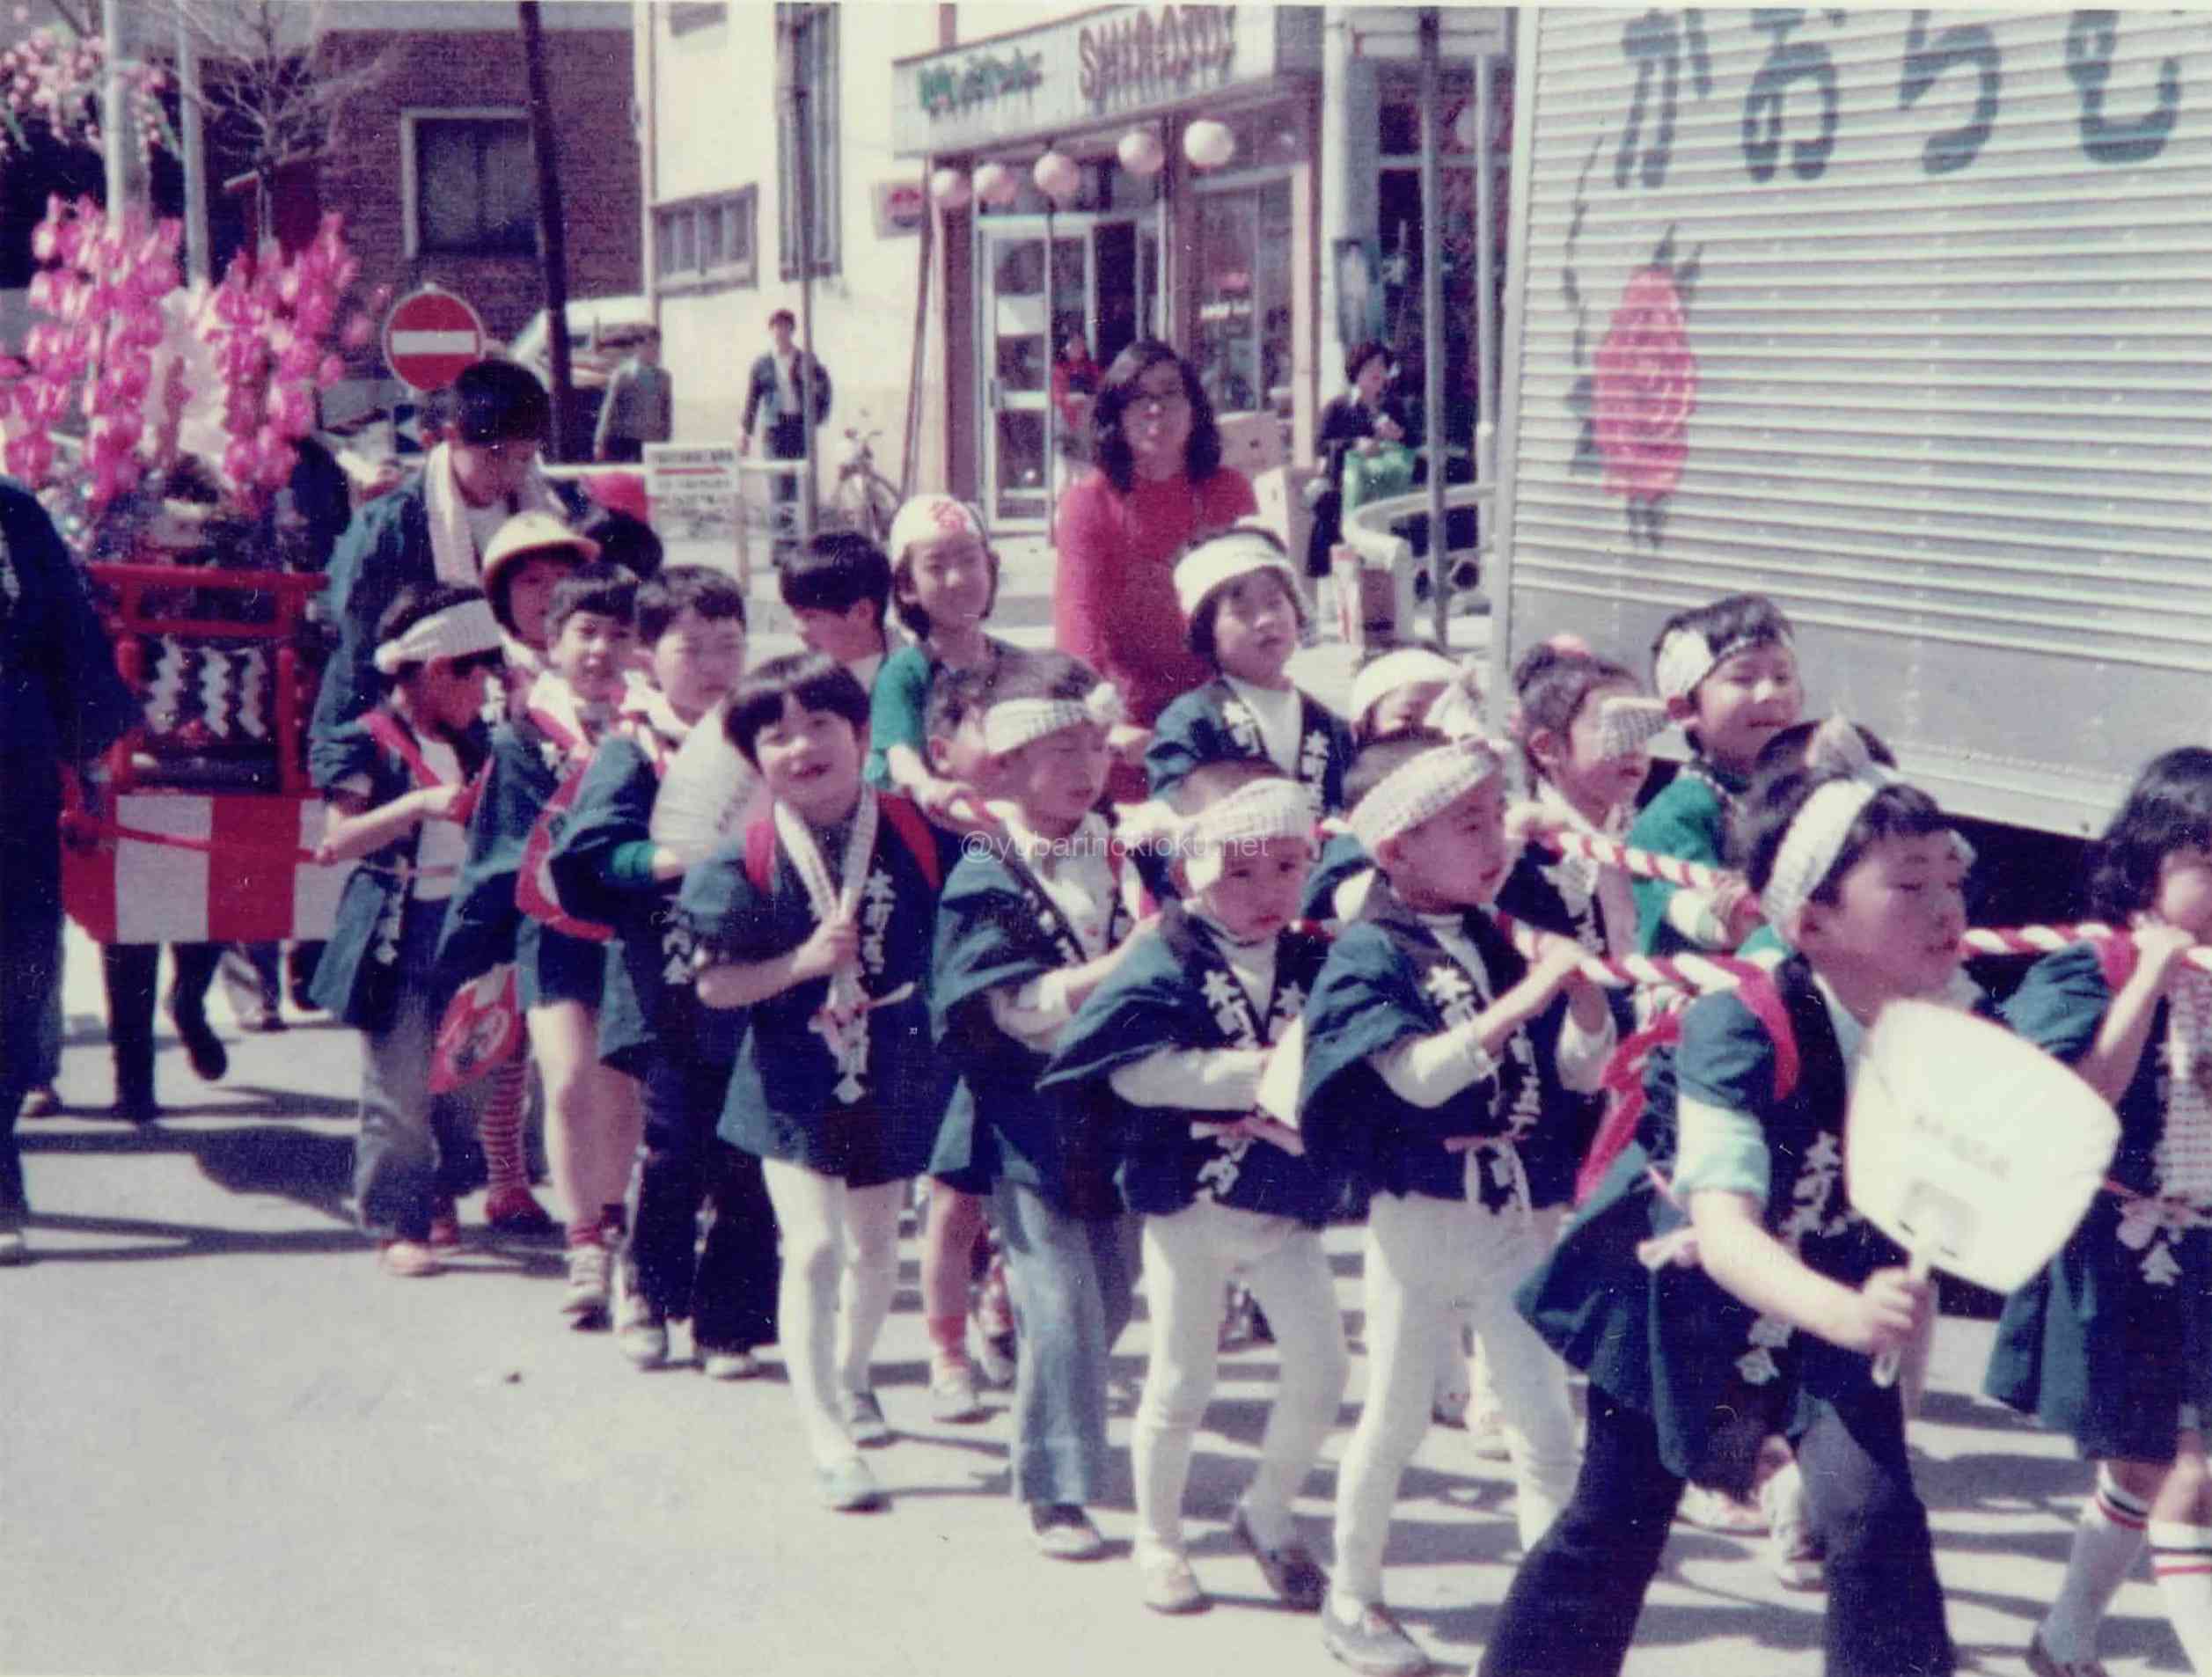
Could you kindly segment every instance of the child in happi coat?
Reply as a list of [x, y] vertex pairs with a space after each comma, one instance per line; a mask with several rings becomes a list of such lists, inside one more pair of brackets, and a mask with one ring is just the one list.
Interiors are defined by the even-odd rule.
[[[1372, 658], [1355, 674], [1348, 699], [1354, 749], [1411, 728], [1430, 727], [1454, 736], [1471, 730], [1480, 706], [1473, 672], [1425, 646], [1397, 648]], [[1323, 821], [1322, 849], [1307, 880], [1303, 917], [1330, 924], [1359, 918], [1375, 874], [1373, 860], [1339, 818]]]
[[1487, 912], [1510, 868], [1504, 763], [1483, 741], [1412, 729], [1366, 746], [1354, 767], [1351, 824], [1379, 869], [1365, 917], [1340, 930], [1307, 1009], [1302, 1110], [1307, 1145], [1322, 1169], [1352, 1175], [1373, 1188], [1364, 1256], [1371, 1376], [1367, 1398], [1339, 1474], [1336, 1544], [1338, 1571], [1322, 1625], [1329, 1651], [1362, 1672], [1418, 1670], [1426, 1659], [1382, 1606], [1381, 1563], [1399, 1478], [1427, 1426], [1440, 1344], [1456, 1310], [1469, 1311], [1499, 1402], [1515, 1469], [1518, 1525], [1524, 1547], [1534, 1547], [1573, 1485], [1577, 1447], [1564, 1369], [1512, 1309], [1511, 1288], [1547, 1255], [1571, 1188], [1580, 1132], [1578, 1093], [1593, 1089], [1615, 1034], [1603, 996], [1577, 972], [1583, 951], [1563, 938], [1534, 963], [1517, 953]]
[[[486, 597], [502, 632], [504, 656], [489, 715], [493, 721], [516, 721], [523, 715], [536, 679], [544, 672], [550, 640], [547, 619], [553, 590], [565, 577], [600, 558], [600, 546], [548, 511], [534, 509], [513, 515], [499, 526], [487, 546], [483, 566]], [[507, 1233], [547, 1234], [558, 1227], [531, 1192], [524, 1136], [528, 1077], [528, 1061], [519, 1055], [494, 1066], [487, 1073], [478, 1128], [490, 1179], [486, 1203], [487, 1223]]]
[[[1349, 1366], [1322, 1232], [1332, 1197], [1294, 1129], [1260, 1115], [1257, 1087], [1272, 1048], [1300, 1016], [1328, 949], [1327, 939], [1293, 922], [1313, 849], [1313, 793], [1256, 764], [1183, 825], [1178, 846], [1182, 890], [1079, 1011], [1059, 1044], [1042, 1088], [1105, 1080], [1115, 1098], [1118, 1179], [1125, 1202], [1143, 1217], [1142, 1258], [1154, 1346], [1132, 1434], [1138, 1524], [1134, 1549], [1145, 1605], [1162, 1613], [1194, 1612], [1207, 1603], [1186, 1556], [1181, 1517], [1194, 1443], [1218, 1374], [1220, 1300], [1227, 1282], [1240, 1280], [1264, 1310], [1279, 1359], [1279, 1382], [1253, 1477], [1229, 1519], [1232, 1534], [1255, 1558], [1276, 1596], [1299, 1611], [1319, 1610], [1328, 1578], [1297, 1534], [1290, 1506], [1335, 1419]], [[1247, 766], [1224, 764], [1194, 773], [1186, 788], [1222, 770]]]
[[[1655, 685], [1672, 717], [1684, 728], [1696, 754], [1643, 809], [1629, 833], [1630, 845], [1689, 861], [1722, 866], [1731, 816], [1766, 743], [1798, 721], [1803, 699], [1791, 624], [1777, 606], [1760, 595], [1738, 595], [1674, 616], [1663, 627], [1654, 647]], [[1740, 890], [1714, 894], [1654, 879], [1638, 879], [1635, 885], [1642, 952], [1659, 956], [1737, 948], [1759, 923], [1758, 904]]]
[[[773, 1342], [778, 1266], [775, 1226], [757, 1159], [722, 1142], [715, 1132], [735, 1056], [734, 1021], [698, 1007], [689, 934], [673, 915], [685, 859], [649, 836], [652, 809], [667, 762], [693, 727], [708, 726], [743, 670], [746, 635], [743, 595], [732, 578], [705, 566], [668, 568], [638, 590], [639, 637], [650, 659], [651, 680], [634, 679], [618, 714], [618, 731], [597, 747], [548, 863], [561, 904], [614, 928], [598, 1022], [600, 1058], [644, 1084], [644, 1144], [631, 1238], [617, 1289], [616, 1329], [619, 1346], [640, 1367], [659, 1366], [669, 1356], [668, 1322], [690, 1320], [698, 1361], [712, 1378], [737, 1379], [758, 1373], [755, 1348]], [[702, 1244], [698, 1218], [707, 1205], [714, 1212]]]
[[2069, 1063], [2116, 1108], [2121, 1131], [2106, 1189], [2045, 1273], [2007, 1301], [1985, 1382], [1990, 1395], [2072, 1435], [2081, 1454], [2098, 1463], [2096, 1493], [2081, 1514], [2061, 1593], [2031, 1641], [2027, 1666], [2040, 1677], [2091, 1677], [2098, 1623], [2148, 1538], [2158, 1588], [2193, 1672], [2212, 1673], [2212, 1498], [2203, 1439], [2212, 1411], [2212, 976], [2189, 959], [2212, 935], [2212, 751], [2190, 746], [2166, 752], [2147, 765], [2092, 856], [2087, 891], [2096, 917], [2134, 928], [2133, 941], [2076, 945], [2046, 957], [2032, 969], [2003, 1010], [2013, 1029]]
[[867, 787], [861, 779], [868, 698], [850, 672], [817, 652], [774, 660], [742, 681], [725, 709], [732, 743], [761, 775], [773, 801], [768, 814], [685, 876], [678, 912], [694, 944], [699, 1000], [709, 1008], [740, 1010], [736, 1061], [720, 1118], [721, 1139], [758, 1157], [783, 1242], [778, 1333], [826, 1507], [850, 1511], [879, 1505], [882, 1493], [857, 1451], [892, 1439], [872, 1386], [872, 1352], [896, 1293], [897, 1221], [909, 1179], [923, 1171], [950, 1088], [926, 1029], [930, 934], [944, 866], [941, 837], [908, 801]]
[[[977, 1367], [966, 1346], [970, 1319], [970, 1290], [980, 1246], [988, 1246], [985, 1208], [992, 1177], [976, 1164], [972, 1099], [964, 1082], [956, 1086], [931, 1160], [921, 1235], [920, 1282], [925, 1326], [931, 1343], [930, 1388], [933, 1417], [942, 1423], [961, 1424], [983, 1419]], [[993, 788], [992, 760], [984, 743], [985, 715], [1000, 679], [1015, 670], [1024, 655], [1011, 648], [989, 664], [938, 670], [930, 686], [925, 722], [928, 770], [941, 785], [959, 787], [964, 805], [997, 824], [981, 802]], [[992, 1257], [973, 1313], [978, 1351], [992, 1378], [1002, 1382], [1013, 1377], [1011, 1310], [1004, 1307], [1003, 1254]]]
[[1252, 759], [1271, 762], [1280, 773], [1314, 789], [1322, 813], [1332, 815], [1344, 808], [1344, 776], [1353, 751], [1351, 732], [1341, 719], [1291, 682], [1286, 668], [1307, 619], [1298, 574], [1280, 543], [1265, 530], [1241, 525], [1193, 545], [1176, 563], [1175, 585], [1190, 648], [1217, 672], [1215, 679], [1173, 701], [1161, 714], [1145, 758], [1151, 797], [1164, 798], [1196, 767], [1212, 761]]
[[892, 648], [887, 620], [894, 582], [890, 559], [870, 538], [855, 531], [838, 531], [817, 534], [778, 568], [779, 591], [803, 647], [839, 662], [869, 693]]
[[979, 809], [980, 795], [970, 783], [940, 773], [933, 764], [927, 719], [933, 687], [949, 670], [974, 670], [988, 677], [1014, 649], [982, 628], [995, 602], [1000, 561], [976, 509], [949, 495], [928, 493], [902, 505], [890, 534], [895, 610], [918, 641], [888, 655], [871, 690], [871, 735], [866, 776], [871, 785], [908, 795], [936, 822], [960, 831], [989, 828]]
[[995, 763], [1000, 839], [970, 843], [947, 884], [935, 937], [932, 1020], [946, 1056], [957, 1066], [968, 1096], [949, 1113], [937, 1161], [961, 1160], [973, 1182], [989, 1182], [1019, 1329], [1012, 1457], [1014, 1495], [1027, 1506], [1036, 1546], [1052, 1558], [1094, 1559], [1104, 1545], [1084, 1508], [1105, 1489], [1108, 1357], [1132, 1310], [1137, 1230], [1113, 1183], [1108, 1115], [1099, 1093], [1080, 1087], [1040, 1090], [1038, 1081], [1076, 1010], [1122, 961], [1131, 925], [1108, 828], [1093, 809], [1109, 782], [1110, 690], [1080, 662], [1058, 653], [1033, 655], [1004, 677], [985, 717], [985, 743]]
[[488, 746], [481, 718], [487, 677], [500, 663], [500, 630], [478, 591], [436, 586], [400, 591], [383, 616], [372, 663], [388, 687], [382, 703], [318, 742], [318, 764], [330, 809], [319, 860], [363, 860], [346, 882], [332, 935], [313, 978], [314, 1002], [363, 1033], [362, 1090], [353, 1185], [359, 1217], [390, 1274], [432, 1275], [441, 1267], [436, 1245], [458, 1243], [452, 1204], [467, 1183], [466, 1099], [432, 1095], [428, 1083], [432, 1046], [448, 996], [433, 960], [466, 843], [462, 822]]
[[1747, 1491], [1772, 1433], [1793, 1437], [1828, 1585], [1825, 1670], [1833, 1677], [1945, 1676], [1954, 1668], [1925, 1512], [1913, 1484], [1898, 1393], [1875, 1382], [1872, 1358], [1903, 1347], [1930, 1304], [1930, 1285], [1908, 1274], [1901, 1252], [1849, 1208], [1842, 1179], [1842, 1134], [1850, 1087], [1869, 1027], [1888, 1001], [1909, 997], [1958, 1004], [1964, 861], [1947, 819], [1929, 797], [1870, 764], [1848, 728], [1806, 765], [1757, 781], [1746, 794], [1740, 847], [1762, 912], [1797, 951], [1772, 973], [1691, 1003], [1676, 1047], [1653, 1062], [1644, 1124], [1521, 1300], [1539, 1331], [1591, 1380], [1587, 1440], [1573, 1500], [1514, 1578], [1479, 1668], [1483, 1677], [1607, 1677], [1620, 1670], [1685, 1483]]
[[641, 1104], [634, 1080], [599, 1061], [597, 1022], [607, 967], [604, 944], [521, 912], [516, 890], [531, 832], [566, 781], [582, 773], [613, 723], [634, 638], [635, 580], [617, 567], [592, 564], [573, 572], [555, 586], [546, 618], [550, 634], [546, 663], [522, 715], [494, 730], [491, 769], [472, 821], [468, 854], [440, 954], [450, 970], [468, 978], [511, 958], [531, 1051], [546, 1096], [549, 1163], [567, 1209], [568, 1283], [560, 1308], [579, 1327], [604, 1326], [609, 1307], [612, 1255], [626, 1231], [624, 1202], [641, 1129]]

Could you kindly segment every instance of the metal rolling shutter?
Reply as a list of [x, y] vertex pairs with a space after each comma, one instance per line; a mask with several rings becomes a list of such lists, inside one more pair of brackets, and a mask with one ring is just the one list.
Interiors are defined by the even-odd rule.
[[[1528, 10], [1523, 13], [1504, 423], [1512, 652], [1570, 626], [1644, 668], [1651, 635], [1669, 611], [1740, 589], [1772, 594], [1798, 624], [1811, 708], [1842, 708], [1886, 735], [1911, 773], [1959, 809], [2059, 831], [2093, 831], [2136, 765], [2166, 745], [2212, 739], [2212, 17], [2205, 14]], [[1674, 484], [1635, 517], [1593, 437], [1595, 362], [1633, 276], [1658, 263], [1674, 274], [1697, 375]], [[1766, 148], [1766, 70], [1782, 72], [1779, 145]], [[1823, 83], [1833, 76], [1834, 127], [1825, 123]]]

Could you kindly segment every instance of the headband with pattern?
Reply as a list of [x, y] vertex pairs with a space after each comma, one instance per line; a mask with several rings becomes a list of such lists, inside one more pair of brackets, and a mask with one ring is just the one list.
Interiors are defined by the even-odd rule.
[[434, 612], [414, 622], [400, 633], [377, 645], [372, 657], [377, 670], [391, 676], [402, 667], [499, 650], [502, 644], [502, 633], [487, 600], [474, 597]]
[[1857, 728], [1843, 716], [1835, 714], [1821, 724], [1806, 744], [1805, 769], [1836, 776], [1816, 787], [1799, 807], [1779, 845], [1771, 873], [1759, 901], [1766, 919], [1786, 936], [1791, 934], [1791, 919], [1820, 886], [1841, 856], [1854, 826], [1873, 797], [1901, 778], [1872, 758]]
[[1424, 751], [1386, 776], [1350, 811], [1349, 825], [1370, 857], [1379, 859], [1381, 844], [1432, 818], [1502, 771], [1503, 760], [1487, 740], [1470, 736]]
[[1117, 690], [1110, 683], [1101, 682], [1083, 699], [1013, 699], [992, 705], [985, 714], [984, 749], [993, 756], [1006, 754], [1064, 729], [1091, 722], [1110, 729], [1125, 721], [1125, 711]]
[[1230, 850], [1253, 848], [1272, 840], [1298, 839], [1311, 848], [1319, 810], [1314, 789], [1298, 782], [1273, 777], [1250, 781], [1220, 798], [1182, 824], [1176, 838], [1187, 882], [1193, 892], [1206, 890], [1220, 877]]

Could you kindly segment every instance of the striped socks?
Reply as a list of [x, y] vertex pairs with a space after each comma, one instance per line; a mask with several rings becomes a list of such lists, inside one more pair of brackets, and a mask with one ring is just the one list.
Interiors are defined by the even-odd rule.
[[492, 1195], [519, 1190], [526, 1193], [530, 1185], [523, 1138], [526, 1101], [527, 1062], [518, 1056], [502, 1063], [487, 1073], [489, 1088], [478, 1118], [478, 1138], [485, 1157], [488, 1188]]
[[2212, 1527], [2153, 1520], [2147, 1526], [2156, 1577], [2171, 1622], [2194, 1671], [2201, 1677], [2212, 1677]]
[[2093, 1497], [2081, 1513], [2062, 1588], [2041, 1627], [2041, 1640], [2047, 1651], [2061, 1663], [2084, 1662], [2093, 1659], [2098, 1629], [2118, 1588], [2132, 1569], [2143, 1544], [2149, 1512], [2147, 1504], [2119, 1488], [2106, 1467], [2098, 1467]]

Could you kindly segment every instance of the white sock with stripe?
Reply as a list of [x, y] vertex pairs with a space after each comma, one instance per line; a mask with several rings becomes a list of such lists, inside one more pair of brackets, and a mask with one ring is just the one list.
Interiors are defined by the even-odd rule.
[[2152, 1520], [2147, 1528], [2157, 1583], [2172, 1626], [2197, 1677], [2212, 1677], [2212, 1527]]
[[2093, 1659], [2098, 1630], [2114, 1594], [2135, 1564], [2144, 1543], [2149, 1509], [2145, 1503], [2120, 1489], [2106, 1467], [2099, 1466], [2092, 1496], [2080, 1515], [2062, 1585], [2040, 1630], [2045, 1650], [2063, 1664]]

